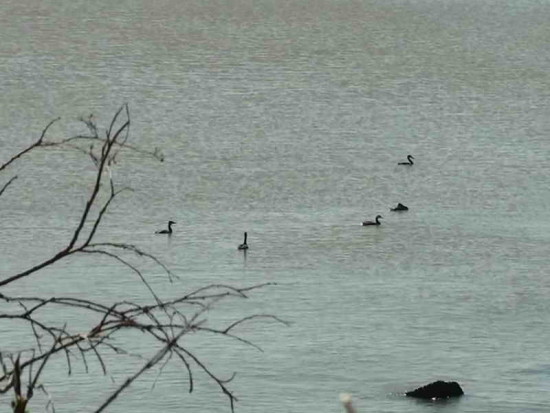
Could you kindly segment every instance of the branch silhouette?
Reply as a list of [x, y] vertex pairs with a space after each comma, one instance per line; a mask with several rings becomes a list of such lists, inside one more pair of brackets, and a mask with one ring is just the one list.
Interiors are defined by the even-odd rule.
[[[107, 395], [104, 402], [94, 411], [102, 412], [117, 399], [129, 386], [154, 367], [160, 365], [160, 373], [168, 362], [180, 362], [189, 380], [189, 393], [195, 389], [193, 370], [203, 370], [228, 398], [231, 412], [237, 399], [228, 386], [235, 374], [228, 379], [219, 377], [189, 348], [183, 344], [182, 337], [189, 333], [222, 336], [261, 351], [259, 346], [234, 333], [238, 326], [251, 320], [262, 319], [288, 325], [285, 321], [268, 314], [247, 315], [220, 328], [206, 327], [206, 312], [228, 299], [247, 299], [249, 293], [274, 284], [268, 283], [242, 287], [219, 284], [207, 285], [175, 298], [164, 299], [155, 291], [140, 267], [131, 262], [133, 258], [147, 259], [165, 274], [169, 283], [180, 279], [159, 258], [130, 243], [110, 242], [94, 242], [104, 218], [113, 207], [116, 197], [128, 188], [117, 188], [112, 178], [111, 169], [126, 149], [163, 161], [160, 150], [148, 151], [128, 144], [131, 121], [129, 107], [125, 104], [117, 110], [102, 138], [92, 115], [82, 120], [90, 133], [59, 140], [46, 140], [47, 131], [59, 118], [48, 123], [38, 139], [0, 165], [0, 174], [7, 171], [14, 162], [21, 161], [31, 151], [50, 147], [63, 146], [76, 150], [91, 159], [96, 169], [93, 185], [73, 230], [65, 245], [50, 257], [20, 272], [0, 278], [0, 302], [4, 303], [0, 312], [0, 321], [17, 322], [27, 326], [34, 341], [32, 348], [22, 348], [15, 352], [0, 352], [0, 393], [13, 392], [12, 412], [24, 413], [35, 392], [39, 390], [48, 396], [47, 409], [56, 410], [47, 389], [46, 365], [58, 356], [65, 357], [67, 374], [72, 375], [74, 361], [81, 362], [87, 373], [92, 359], [100, 366], [103, 374], [108, 374], [109, 366], [104, 356], [105, 352], [136, 357], [144, 361], [142, 366]], [[90, 299], [65, 296], [31, 296], [7, 294], [5, 287], [15, 285], [24, 278], [39, 276], [42, 270], [70, 257], [79, 255], [101, 256], [119, 263], [144, 286], [149, 295], [145, 304], [123, 298], [107, 304]], [[131, 331], [138, 331], [161, 348], [152, 357], [146, 358], [139, 354], [132, 354], [114, 339]], [[51, 322], [45, 313], [52, 310], [60, 314], [67, 310], [83, 311], [94, 321], [84, 330], [71, 329], [62, 318]], [[13, 176], [0, 189], [0, 197], [17, 177]], [[92, 145], [86, 148], [81, 145], [91, 141]]]

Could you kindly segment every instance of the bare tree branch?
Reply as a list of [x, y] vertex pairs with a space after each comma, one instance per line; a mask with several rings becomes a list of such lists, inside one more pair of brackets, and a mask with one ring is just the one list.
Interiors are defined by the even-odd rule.
[[[175, 298], [165, 299], [155, 292], [145, 273], [133, 260], [143, 258], [153, 263], [167, 275], [169, 283], [179, 278], [159, 258], [130, 243], [94, 242], [105, 216], [113, 206], [116, 197], [128, 188], [116, 189], [112, 177], [111, 168], [125, 148], [163, 160], [158, 148], [152, 152], [129, 146], [130, 113], [127, 105], [122, 105], [113, 117], [105, 133], [105, 137], [101, 137], [92, 115], [83, 120], [90, 134], [58, 140], [45, 140], [46, 133], [57, 118], [46, 126], [37, 140], [0, 166], [0, 172], [35, 148], [63, 146], [82, 153], [91, 159], [96, 169], [95, 179], [72, 233], [65, 246], [49, 258], [18, 273], [0, 278], [0, 301], [5, 305], [0, 312], [0, 323], [5, 320], [29, 326], [35, 342], [31, 348], [22, 348], [12, 353], [0, 352], [0, 393], [14, 392], [13, 412], [23, 413], [37, 389], [48, 395], [47, 409], [56, 410], [43, 382], [45, 378], [45, 367], [55, 358], [65, 356], [68, 376], [72, 374], [74, 361], [81, 361], [87, 374], [91, 362], [99, 364], [104, 375], [108, 372], [107, 360], [102, 355], [106, 351], [146, 360], [142, 367], [109, 394], [96, 412], [100, 412], [116, 400], [135, 380], [154, 367], [159, 367], [156, 384], [166, 366], [174, 360], [180, 360], [189, 380], [189, 393], [195, 388], [193, 369], [197, 368], [205, 372], [228, 397], [231, 411], [237, 399], [228, 386], [236, 373], [225, 379], [215, 374], [191, 349], [182, 345], [182, 337], [187, 333], [216, 335], [240, 342], [261, 351], [259, 346], [234, 333], [238, 326], [253, 319], [269, 319], [288, 325], [285, 321], [268, 314], [249, 315], [220, 328], [206, 327], [208, 311], [226, 299], [247, 299], [250, 292], [274, 284], [267, 283], [244, 287], [216, 284], [207, 285]], [[26, 277], [37, 276], [41, 270], [69, 257], [81, 254], [103, 256], [121, 263], [149, 291], [150, 297], [145, 305], [125, 299], [105, 303], [85, 298], [68, 297], [12, 296], [5, 294], [1, 288]], [[116, 338], [130, 331], [142, 333], [152, 346], [162, 346], [156, 354], [148, 360], [140, 354], [133, 354], [116, 343]], [[51, 320], [52, 310], [58, 313], [63, 310], [80, 311], [95, 320], [83, 331], [68, 327], [64, 320]], [[17, 177], [13, 176], [0, 190], [0, 196]], [[27, 391], [24, 395], [21, 388], [26, 380]], [[91, 142], [91, 146], [84, 148], [78, 144]], [[95, 357], [86, 357], [89, 352]]]
[[183, 329], [174, 339], [170, 341], [162, 348], [149, 360], [133, 375], [125, 380], [125, 382], [115, 391], [110, 395], [107, 399], [95, 412], [98, 413], [102, 412], [108, 406], [129, 386], [140, 376], [146, 371], [153, 367], [158, 363], [171, 351], [172, 347], [176, 345], [178, 339], [187, 332]]
[[17, 175], [15, 175], [5, 184], [3, 186], [0, 190], [0, 196], [2, 196], [2, 195], [9, 185], [16, 179], [17, 179]]
[[43, 130], [38, 140], [33, 143], [29, 146], [20, 152], [15, 155], [7, 161], [4, 164], [0, 165], [0, 172], [6, 168], [15, 161], [32, 150], [39, 146], [43, 145], [43, 141], [46, 134], [49, 128], [56, 122], [61, 118], [57, 118], [48, 123], [48, 124]]

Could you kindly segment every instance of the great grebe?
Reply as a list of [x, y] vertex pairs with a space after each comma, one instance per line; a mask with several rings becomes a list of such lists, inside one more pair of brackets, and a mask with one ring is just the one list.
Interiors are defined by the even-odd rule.
[[157, 234], [172, 234], [173, 230], [172, 229], [172, 225], [176, 223], [175, 222], [170, 220], [169, 222], [168, 220], [168, 229], [163, 230], [155, 232]]
[[397, 164], [400, 165], [407, 165], [411, 166], [415, 163], [411, 160], [415, 158], [411, 155], [409, 155], [407, 156], [408, 162], [401, 162]]
[[380, 218], [384, 218], [380, 215], [378, 215], [375, 217], [375, 221], [363, 221], [362, 224], [364, 226], [370, 226], [377, 225], [375, 226], [381, 225], [380, 221], [379, 220]]
[[248, 249], [247, 240], [247, 232], [244, 232], [244, 242], [238, 246], [238, 250], [246, 250]]

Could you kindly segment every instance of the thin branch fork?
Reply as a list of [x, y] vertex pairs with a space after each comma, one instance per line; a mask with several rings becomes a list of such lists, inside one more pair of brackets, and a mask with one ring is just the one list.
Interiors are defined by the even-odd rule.
[[[102, 242], [98, 243], [93, 242], [104, 216], [112, 205], [114, 198], [123, 190], [116, 190], [110, 172], [110, 167], [122, 149], [128, 147], [127, 141], [131, 122], [128, 106], [124, 104], [114, 116], [104, 138], [98, 136], [97, 129], [85, 122], [93, 135], [74, 137], [59, 141], [45, 141], [46, 132], [57, 119], [49, 123], [37, 141], [0, 166], [0, 172], [30, 151], [41, 146], [70, 145], [78, 140], [93, 139], [101, 143], [99, 151], [92, 148], [87, 152], [97, 169], [93, 186], [74, 230], [66, 246], [48, 259], [22, 272], [0, 280], [0, 287], [37, 273], [42, 269], [75, 254], [101, 254], [119, 262], [138, 276], [139, 281], [146, 286], [153, 298], [153, 304], [142, 305], [126, 300], [107, 305], [91, 300], [66, 297], [12, 297], [0, 293], [0, 301], [19, 306], [22, 310], [11, 313], [0, 313], [0, 318], [19, 321], [30, 326], [36, 343], [30, 354], [21, 350], [15, 362], [11, 356], [12, 367], [8, 368], [4, 361], [5, 355], [0, 353], [0, 364], [3, 370], [0, 380], [4, 387], [0, 388], [0, 392], [14, 391], [16, 399], [27, 402], [32, 396], [35, 389], [46, 390], [39, 382], [47, 365], [57, 353], [65, 354], [68, 374], [72, 372], [72, 360], [80, 358], [87, 372], [88, 363], [86, 354], [94, 356], [105, 374], [108, 368], [101, 354], [102, 349], [121, 354], [127, 354], [126, 350], [113, 344], [113, 340], [125, 331], [139, 331], [155, 343], [163, 347], [137, 371], [108, 396], [96, 412], [101, 412], [121, 394], [129, 385], [158, 363], [168, 363], [174, 355], [181, 361], [189, 376], [189, 392], [194, 388], [192, 366], [201, 368], [212, 379], [229, 398], [232, 412], [236, 398], [227, 386], [234, 376], [225, 380], [218, 377], [189, 349], [182, 346], [180, 342], [183, 335], [191, 332], [223, 335], [261, 350], [257, 345], [233, 333], [236, 327], [247, 321], [258, 318], [268, 318], [286, 324], [283, 320], [271, 315], [261, 314], [245, 317], [219, 329], [205, 327], [206, 312], [219, 302], [230, 297], [246, 299], [251, 291], [272, 284], [268, 283], [242, 288], [221, 284], [214, 284], [203, 287], [175, 299], [165, 300], [157, 295], [139, 268], [121, 256], [123, 252], [150, 260], [162, 268], [171, 282], [175, 276], [159, 259], [131, 244]], [[97, 323], [85, 332], [69, 331], [66, 325], [61, 326], [42, 320], [43, 310], [55, 306], [85, 311], [98, 317]], [[24, 370], [29, 374], [26, 396], [21, 393], [21, 377]], [[0, 195], [17, 178], [13, 177], [0, 191]], [[104, 191], [109, 191], [107, 200], [99, 201]], [[103, 185], [107, 178], [110, 186]], [[155, 150], [155, 158], [159, 153]]]
[[5, 184], [0, 189], [0, 196], [2, 196], [2, 195], [6, 189], [10, 186], [15, 179], [17, 179], [17, 175], [15, 175]]
[[[163, 350], [158, 353], [151, 359], [136, 373], [115, 390], [104, 404], [103, 408], [116, 399], [118, 395], [142, 374], [155, 365], [162, 362], [168, 354], [174, 354], [182, 361], [190, 379], [190, 392], [193, 388], [191, 364], [186, 360], [189, 359], [215, 381], [230, 401], [231, 408], [234, 409], [234, 402], [238, 400], [226, 386], [233, 379], [222, 379], [215, 375], [193, 352], [179, 344], [178, 340], [185, 334], [192, 331], [218, 334], [241, 342], [251, 346], [261, 351], [258, 346], [247, 340], [230, 333], [233, 328], [247, 321], [257, 318], [270, 318], [282, 323], [286, 323], [275, 316], [264, 314], [248, 316], [234, 322], [222, 329], [213, 329], [202, 326], [205, 320], [197, 320], [201, 310], [189, 319], [197, 321], [190, 323], [184, 315], [182, 323], [174, 323], [174, 316], [182, 314], [174, 307], [171, 316], [168, 312], [170, 305], [155, 310], [170, 317], [170, 323], [164, 323], [152, 314], [151, 306], [135, 306], [130, 317], [118, 308], [128, 304], [124, 302], [114, 303], [111, 307], [99, 306], [86, 306], [96, 312], [100, 308], [104, 309], [101, 321], [86, 334], [81, 333], [71, 334], [66, 327], [56, 328], [56, 332], [51, 334], [53, 338], [50, 350], [45, 353], [37, 355], [21, 363], [19, 367], [21, 371], [30, 368], [37, 363], [41, 366], [45, 365], [51, 356], [61, 351], [65, 353], [70, 364], [69, 350], [75, 347], [85, 361], [85, 353], [92, 352], [101, 366], [105, 374], [108, 368], [98, 350], [102, 346], [119, 353], [125, 352], [107, 342], [116, 333], [128, 328], [148, 333], [156, 341], [164, 343]], [[50, 299], [42, 301], [38, 304], [18, 315], [23, 320], [27, 322], [37, 322], [33, 318], [36, 312], [49, 305], [60, 305], [59, 299]], [[13, 370], [0, 377], [0, 382], [17, 373]], [[31, 381], [31, 389], [39, 386], [36, 379]], [[148, 317], [151, 322], [138, 321], [138, 317]], [[40, 324], [40, 328], [47, 330], [55, 328]], [[210, 303], [219, 302], [220, 297], [213, 297]], [[37, 375], [44, 369], [40, 366]], [[75, 304], [70, 301], [66, 301], [67, 304]], [[87, 370], [87, 362], [83, 361]], [[136, 312], [141, 307], [141, 313]]]
[[43, 130], [40, 136], [36, 141], [26, 148], [15, 155], [7, 161], [4, 164], [0, 165], [0, 172], [6, 168], [11, 164], [32, 150], [39, 146], [42, 146], [44, 138], [49, 128], [56, 122], [62, 118], [58, 117], [50, 122]]
[[[74, 142], [83, 141], [90, 141], [103, 143], [112, 136], [111, 133], [118, 117], [124, 110], [127, 119], [130, 119], [129, 105], [125, 104], [117, 111], [111, 122], [107, 138], [99, 137], [97, 125], [94, 123], [92, 115], [87, 120], [81, 117], [80, 121], [84, 123], [91, 133], [91, 135], [78, 135], [59, 140], [46, 140], [45, 138], [48, 131], [52, 125], [60, 120], [60, 117], [51, 120], [42, 131], [40, 137], [26, 148], [22, 150], [0, 165], [0, 172], [8, 168], [13, 163], [21, 158], [25, 155], [39, 147], [69, 146], [79, 150], [77, 146], [71, 146]], [[129, 136], [129, 127], [124, 137], [120, 142], [115, 142], [117, 149], [115, 156], [119, 153], [121, 149], [126, 148], [143, 155], [149, 156], [162, 162], [164, 158], [157, 147], [152, 151], [142, 149], [134, 145], [127, 144], [127, 140]]]
[[[0, 287], [30, 275], [74, 253], [82, 250], [90, 243], [107, 208], [116, 194], [112, 190], [108, 201], [104, 205], [94, 223], [92, 230], [88, 236], [79, 247], [75, 247], [92, 208], [99, 194], [104, 171], [108, 162], [111, 151], [115, 143], [123, 131], [130, 126], [130, 122], [129, 118], [111, 137], [111, 131], [122, 108], [116, 114], [111, 123], [107, 137], [103, 144], [101, 149], [102, 155], [99, 165], [94, 186], [83, 211], [77, 226], [70, 241], [67, 246], [52, 257], [29, 269], [13, 276], [0, 280]], [[41, 144], [46, 128], [41, 137], [36, 143], [27, 149], [29, 150]], [[12, 162], [17, 157], [13, 157], [8, 164]], [[20, 157], [25, 151], [19, 154]]]

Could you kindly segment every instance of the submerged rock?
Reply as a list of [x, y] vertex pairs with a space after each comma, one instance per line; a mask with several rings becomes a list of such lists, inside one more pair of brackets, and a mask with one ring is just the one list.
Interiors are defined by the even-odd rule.
[[444, 399], [452, 397], [458, 397], [463, 395], [464, 393], [462, 389], [458, 383], [453, 381], [453, 382], [436, 381], [421, 387], [420, 387], [412, 391], [407, 392], [406, 396], [424, 399]]
[[407, 211], [409, 208], [406, 206], [400, 203], [399, 202], [395, 208], [390, 208], [391, 211]]

